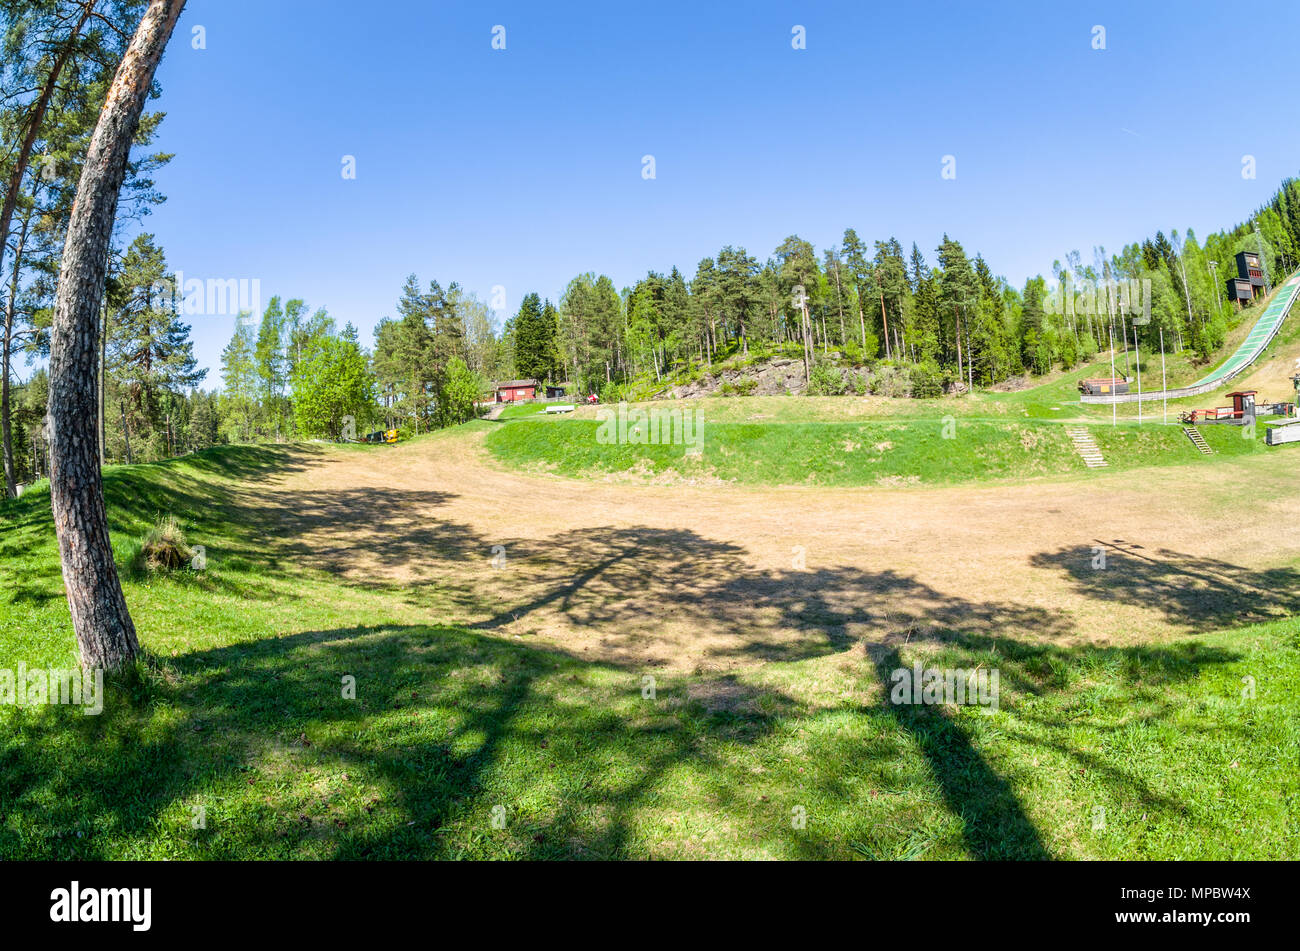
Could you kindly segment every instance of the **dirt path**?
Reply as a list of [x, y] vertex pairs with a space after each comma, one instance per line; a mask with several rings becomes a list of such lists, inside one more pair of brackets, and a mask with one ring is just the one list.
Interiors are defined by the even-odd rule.
[[534, 638], [581, 656], [637, 666], [720, 669], [771, 659], [796, 659], [849, 650], [862, 641], [941, 638], [950, 633], [1126, 644], [1300, 612], [1300, 540], [1292, 529], [1300, 515], [1300, 487], [1285, 453], [1147, 472], [1092, 474], [1073, 481], [992, 488], [854, 489], [623, 485], [516, 474], [497, 468], [482, 446], [482, 432], [459, 431], [397, 446], [320, 455], [260, 492], [276, 521], [273, 542], [360, 585], [401, 585], [407, 603], [434, 621], [459, 623], [510, 636]]

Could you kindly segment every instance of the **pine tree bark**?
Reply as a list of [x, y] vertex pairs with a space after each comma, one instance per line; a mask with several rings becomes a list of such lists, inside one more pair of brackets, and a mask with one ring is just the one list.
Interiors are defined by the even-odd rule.
[[886, 348], [886, 359], [890, 359], [891, 355], [889, 342], [890, 334], [886, 313], [883, 295], [883, 288], [881, 285], [880, 294], [880, 298], [882, 317], [882, 324]]
[[113, 560], [98, 457], [96, 380], [98, 327], [111, 234], [132, 141], [158, 64], [186, 0], [151, 0], [110, 86], [90, 143], [69, 222], [55, 304], [50, 359], [50, 404], [48, 421], [52, 505], [67, 596], [83, 667], [113, 670], [130, 663], [140, 650]]
[[119, 400], [120, 421], [123, 434], [125, 449], [125, 461], [127, 465], [133, 464], [133, 459], [131, 449], [128, 420], [125, 411], [125, 401]]

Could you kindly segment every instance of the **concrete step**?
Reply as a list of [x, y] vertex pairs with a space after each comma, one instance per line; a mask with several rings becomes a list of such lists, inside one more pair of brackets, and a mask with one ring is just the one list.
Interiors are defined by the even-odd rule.
[[1085, 429], [1070, 428], [1066, 431], [1074, 446], [1075, 450], [1088, 468], [1098, 468], [1109, 467], [1090, 432]]

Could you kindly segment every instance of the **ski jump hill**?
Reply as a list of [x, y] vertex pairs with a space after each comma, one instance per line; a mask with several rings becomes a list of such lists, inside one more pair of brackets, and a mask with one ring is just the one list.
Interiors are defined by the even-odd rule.
[[1300, 289], [1300, 272], [1285, 282], [1278, 290], [1276, 295], [1237, 350], [1222, 364], [1204, 378], [1188, 386], [1173, 389], [1098, 395], [1081, 395], [1081, 402], [1095, 404], [1127, 403], [1154, 400], [1172, 399], [1200, 395], [1217, 389], [1254, 363], [1277, 334]]

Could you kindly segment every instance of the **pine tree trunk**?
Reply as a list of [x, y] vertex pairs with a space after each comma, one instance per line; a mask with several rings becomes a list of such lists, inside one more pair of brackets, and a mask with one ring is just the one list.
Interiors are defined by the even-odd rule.
[[125, 410], [125, 403], [119, 400], [119, 406], [121, 425], [124, 439], [125, 449], [125, 462], [129, 465], [133, 463], [129, 432], [129, 426]]
[[955, 314], [955, 327], [956, 349], [957, 367], [958, 389], [964, 375], [963, 370], [961, 328], [960, 312], [959, 308]]
[[51, 336], [49, 429], [52, 506], [68, 602], [84, 668], [114, 669], [129, 664], [139, 651], [136, 633], [118, 579], [111, 546], [97, 452], [96, 377], [97, 333], [111, 234], [131, 146], [156, 68], [186, 0], [152, 0], [121, 62], [107, 95], [86, 155], [64, 247]]
[[809, 353], [809, 342], [808, 319], [806, 311], [806, 306], [801, 306], [800, 311], [800, 322], [801, 342], [803, 349], [803, 361], [805, 365], [805, 378], [806, 384], [810, 383], [811, 363]]
[[973, 350], [971, 340], [970, 320], [968, 316], [966, 323], [966, 352], [968, 383], [968, 391], [973, 393]]
[[890, 346], [890, 332], [887, 320], [882, 288], [880, 295], [880, 299], [882, 316], [882, 327], [884, 335], [886, 348], [886, 359], [891, 359]]

